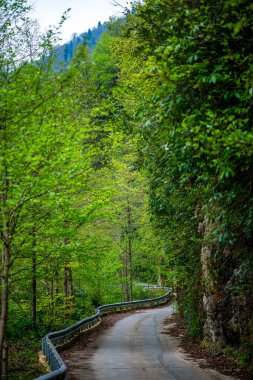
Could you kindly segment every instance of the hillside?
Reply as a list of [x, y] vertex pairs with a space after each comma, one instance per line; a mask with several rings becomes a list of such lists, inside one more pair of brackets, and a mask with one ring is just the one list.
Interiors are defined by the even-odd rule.
[[75, 33], [72, 37], [70, 41], [62, 45], [58, 45], [56, 48], [56, 54], [57, 58], [55, 64], [55, 69], [57, 70], [64, 66], [68, 66], [73, 57], [75, 52], [77, 48], [81, 43], [85, 42], [89, 48], [90, 51], [92, 51], [103, 33], [105, 32], [107, 23], [105, 21], [104, 23], [98, 22], [97, 26], [91, 29], [89, 27], [88, 31], [83, 33], [79, 35]]

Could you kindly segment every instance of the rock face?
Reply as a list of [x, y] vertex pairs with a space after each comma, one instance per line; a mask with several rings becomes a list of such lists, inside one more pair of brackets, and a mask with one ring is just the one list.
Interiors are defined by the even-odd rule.
[[212, 270], [212, 248], [207, 245], [203, 245], [201, 252], [201, 256], [202, 274], [204, 282], [203, 309], [204, 308], [205, 315], [204, 334], [207, 339], [216, 342], [223, 343], [224, 339], [220, 323], [220, 317], [217, 313], [217, 309], [218, 304], [221, 300], [220, 290], [218, 291], [216, 282], [213, 275]]
[[[247, 349], [252, 350], [253, 336], [253, 272], [250, 263], [250, 258], [244, 254], [240, 255], [243, 249], [236, 248], [219, 250], [218, 246], [212, 246], [207, 243], [202, 246], [201, 255], [202, 277], [204, 285], [203, 306], [205, 314], [204, 332], [205, 338], [221, 345], [228, 344]], [[207, 228], [205, 233], [208, 233]]]

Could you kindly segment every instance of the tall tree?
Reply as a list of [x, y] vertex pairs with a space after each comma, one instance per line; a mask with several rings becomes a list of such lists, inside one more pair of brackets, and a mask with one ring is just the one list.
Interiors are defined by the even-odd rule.
[[[0, 140], [1, 160], [0, 164], [1, 180], [1, 237], [2, 259], [2, 288], [0, 328], [0, 357], [6, 363], [6, 329], [8, 318], [8, 310], [10, 275], [10, 270], [19, 254], [18, 241], [25, 230], [29, 231], [30, 227], [25, 219], [25, 215], [32, 212], [38, 220], [42, 207], [38, 207], [49, 199], [56, 201], [54, 194], [60, 194], [63, 190], [68, 191], [78, 175], [83, 173], [82, 149], [80, 137], [81, 135], [69, 121], [62, 100], [62, 89], [68, 79], [60, 78], [50, 69], [50, 56], [52, 49], [52, 43], [56, 37], [58, 30], [50, 30], [44, 37], [34, 33], [35, 29], [28, 29], [34, 23], [26, 16], [29, 8], [24, 1], [10, 1], [1, 2], [1, 17], [3, 24], [1, 31], [2, 52], [1, 57], [1, 88], [0, 92], [1, 102], [1, 136]], [[36, 262], [33, 254], [33, 290], [35, 291]], [[7, 378], [6, 367], [3, 362], [2, 371], [3, 378]], [[63, 116], [56, 121], [55, 116], [56, 109]], [[71, 166], [80, 156], [80, 165]], [[33, 298], [33, 313], [35, 313], [35, 298]], [[62, 162], [68, 163], [62, 167]]]

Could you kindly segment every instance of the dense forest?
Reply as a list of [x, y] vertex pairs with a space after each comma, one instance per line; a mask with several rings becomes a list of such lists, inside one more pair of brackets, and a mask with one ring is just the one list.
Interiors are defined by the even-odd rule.
[[1, 0], [0, 5], [0, 42], [0, 128], [1, 270], [0, 354], [2, 379], [33, 379], [45, 371], [38, 363], [37, 352], [42, 336], [49, 331], [60, 329], [92, 313], [96, 305], [147, 297], [151, 294], [140, 286], [141, 282], [170, 286], [177, 292], [178, 307], [187, 325], [189, 337], [201, 339], [206, 346], [235, 357], [241, 365], [252, 369], [253, 355], [253, 254], [253, 170], [253, 6], [251, 0], [175, 0], [149, 0], [134, 3], [131, 11], [126, 9], [123, 17], [98, 26], [102, 30], [100, 39], [89, 45], [87, 38], [62, 47], [63, 69], [59, 69], [59, 31], [66, 17], [65, 13], [59, 25], [41, 35], [37, 22], [29, 17], [30, 8], [25, 0]]

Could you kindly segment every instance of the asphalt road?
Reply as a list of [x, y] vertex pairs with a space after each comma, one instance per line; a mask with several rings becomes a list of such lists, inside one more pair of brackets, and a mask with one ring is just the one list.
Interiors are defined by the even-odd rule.
[[[184, 359], [183, 355], [179, 352], [177, 340], [164, 333], [163, 321], [168, 315], [172, 313], [172, 306], [164, 308], [148, 310], [137, 313], [120, 320], [112, 327], [96, 340], [97, 349], [94, 355], [83, 368], [76, 368], [73, 372], [75, 379], [82, 380], [173, 380], [212, 380], [231, 379], [231, 378], [221, 375], [214, 371], [200, 369], [195, 363]], [[80, 362], [81, 356], [81, 351], [78, 355]]]

